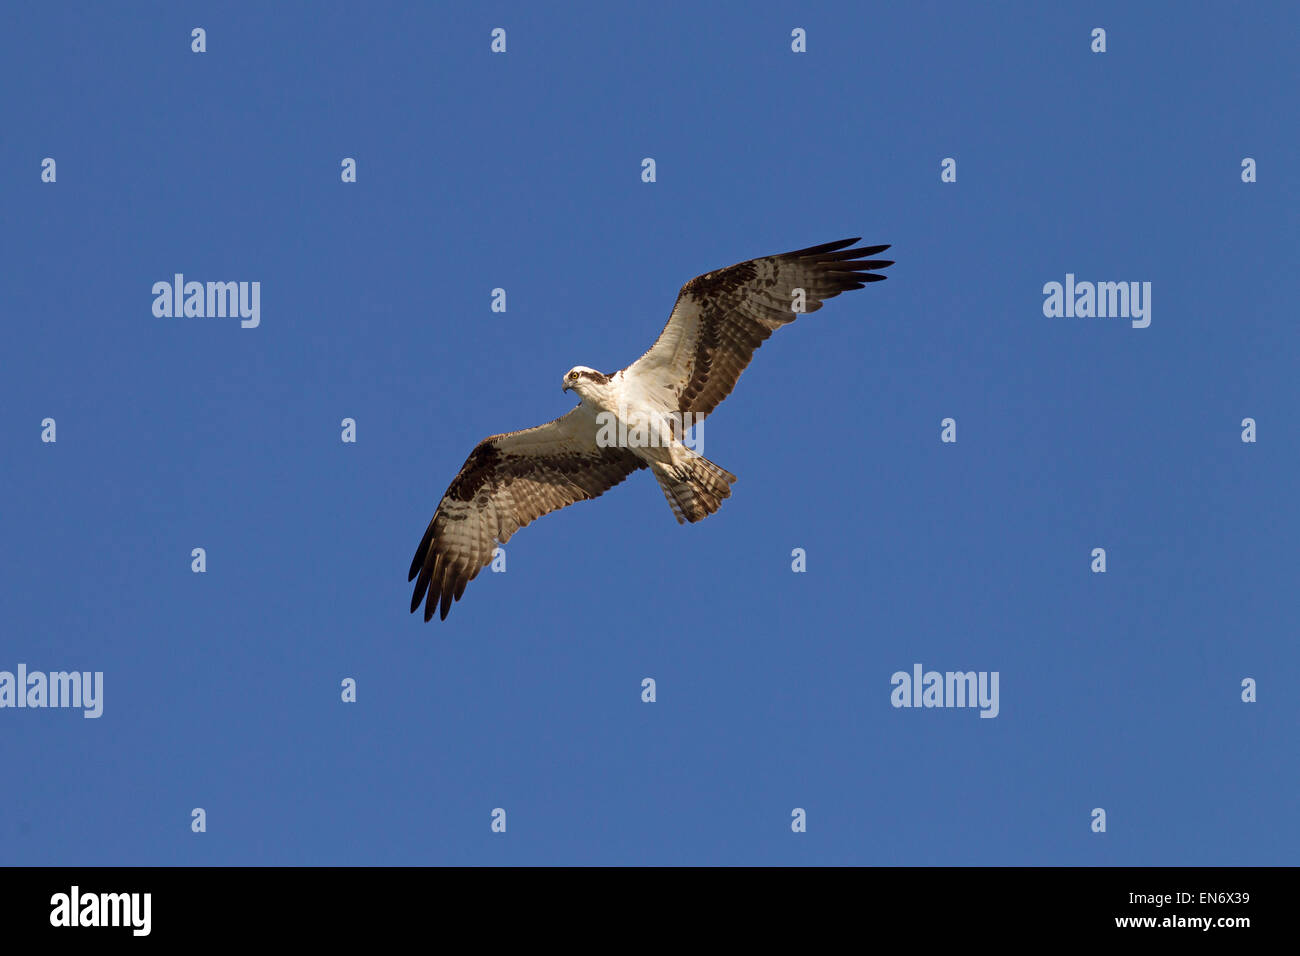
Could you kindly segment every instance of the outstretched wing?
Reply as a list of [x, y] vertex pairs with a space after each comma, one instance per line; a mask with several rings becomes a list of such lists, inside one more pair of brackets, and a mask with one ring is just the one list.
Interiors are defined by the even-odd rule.
[[592, 416], [579, 406], [565, 416], [534, 428], [489, 437], [477, 445], [444, 495], [413, 557], [408, 578], [416, 581], [410, 609], [413, 613], [424, 599], [424, 620], [429, 621], [440, 602], [440, 618], [446, 620], [452, 601], [460, 599], [467, 585], [491, 561], [496, 543], [505, 543], [517, 530], [541, 516], [578, 501], [596, 498], [645, 465], [628, 448], [601, 447], [596, 444], [596, 428]]
[[854, 238], [748, 261], [696, 277], [683, 286], [664, 330], [649, 351], [625, 370], [625, 378], [636, 379], [648, 395], [662, 397], [679, 412], [690, 412], [699, 418], [710, 413], [730, 393], [755, 352], [774, 330], [795, 320], [795, 289], [804, 290], [803, 312], [817, 311], [825, 299], [887, 277], [872, 271], [892, 265], [892, 261], [866, 258], [887, 250], [888, 245], [848, 249], [860, 239]]

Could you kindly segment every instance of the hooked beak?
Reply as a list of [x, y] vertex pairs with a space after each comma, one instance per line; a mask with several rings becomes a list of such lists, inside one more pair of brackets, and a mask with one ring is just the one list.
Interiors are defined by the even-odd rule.
[[570, 389], [566, 379], [562, 381], [562, 392], [568, 392]]

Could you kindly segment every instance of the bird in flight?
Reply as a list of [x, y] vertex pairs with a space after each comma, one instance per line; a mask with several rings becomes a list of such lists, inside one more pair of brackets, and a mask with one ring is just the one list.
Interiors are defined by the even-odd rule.
[[718, 510], [737, 477], [685, 445], [683, 432], [713, 411], [730, 393], [755, 352], [774, 331], [840, 293], [887, 277], [877, 271], [894, 262], [870, 258], [889, 248], [886, 244], [853, 249], [857, 237], [747, 261], [696, 277], [682, 287], [665, 328], [651, 348], [634, 363], [610, 376], [580, 365], [564, 374], [562, 389], [575, 392], [581, 403], [564, 416], [533, 428], [491, 436], [476, 446], [441, 500], [414, 555], [407, 580], [415, 580], [411, 612], [423, 602], [426, 623], [438, 608], [443, 621], [466, 587], [492, 559], [495, 548], [536, 518], [579, 501], [595, 499], [639, 469], [650, 468], [679, 523], [697, 522]]

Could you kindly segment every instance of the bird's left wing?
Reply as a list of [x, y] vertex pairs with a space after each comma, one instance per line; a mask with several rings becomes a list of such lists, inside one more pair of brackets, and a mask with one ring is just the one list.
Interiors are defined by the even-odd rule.
[[645, 464], [626, 447], [602, 447], [597, 444], [594, 418], [580, 405], [563, 417], [533, 428], [493, 436], [479, 442], [444, 495], [411, 562], [408, 580], [416, 580], [411, 606], [412, 613], [424, 600], [424, 620], [429, 621], [440, 603], [440, 618], [446, 620], [452, 601], [460, 599], [466, 587], [491, 560], [496, 543], [505, 543], [517, 530], [541, 516], [578, 501], [596, 498]]

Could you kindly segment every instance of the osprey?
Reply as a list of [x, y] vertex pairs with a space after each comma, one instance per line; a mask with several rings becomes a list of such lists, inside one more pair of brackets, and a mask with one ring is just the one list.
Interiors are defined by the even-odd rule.
[[494, 549], [536, 518], [578, 501], [594, 499], [636, 471], [650, 468], [679, 523], [696, 522], [717, 511], [737, 477], [683, 444], [683, 431], [713, 411], [730, 393], [755, 352], [774, 330], [793, 321], [799, 313], [817, 311], [825, 299], [887, 277], [874, 271], [894, 264], [891, 260], [871, 259], [889, 245], [848, 248], [861, 240], [854, 238], [748, 261], [696, 277], [683, 286], [665, 328], [650, 349], [634, 363], [610, 376], [581, 365], [564, 374], [562, 390], [576, 392], [581, 403], [559, 419], [532, 428], [493, 436], [479, 442], [443, 496], [414, 555], [407, 580], [416, 580], [410, 611], [423, 603], [426, 623], [439, 606], [441, 620], [493, 555]]

